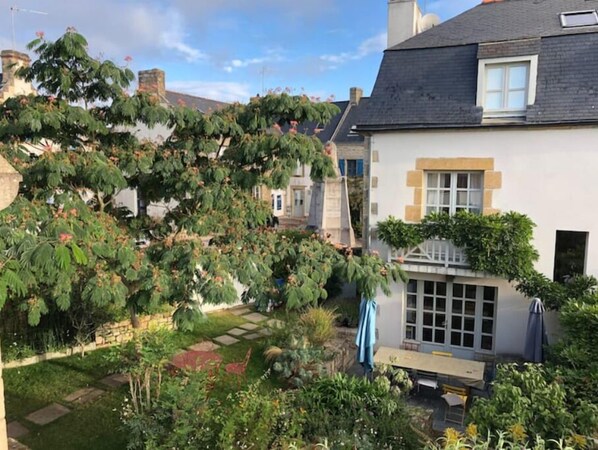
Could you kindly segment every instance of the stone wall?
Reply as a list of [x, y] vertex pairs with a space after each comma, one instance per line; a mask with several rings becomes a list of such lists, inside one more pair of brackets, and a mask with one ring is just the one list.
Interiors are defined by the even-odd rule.
[[[96, 338], [95, 343], [98, 348], [113, 345], [131, 340], [133, 336], [133, 328], [129, 319], [118, 322], [101, 325], [96, 331]], [[142, 316], [139, 318], [140, 330], [145, 330], [153, 328], [164, 327], [171, 329], [175, 328], [174, 327], [171, 313], [164, 313], [148, 316]]]
[[337, 330], [337, 337], [326, 344], [326, 347], [332, 350], [334, 354], [333, 359], [325, 363], [325, 370], [330, 375], [340, 372], [344, 372], [355, 363], [356, 355], [356, 348], [355, 341], [357, 329], [349, 328], [339, 328]]

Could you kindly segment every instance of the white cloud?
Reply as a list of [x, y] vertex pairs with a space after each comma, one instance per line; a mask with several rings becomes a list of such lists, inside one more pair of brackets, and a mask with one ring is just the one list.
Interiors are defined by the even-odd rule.
[[209, 81], [193, 80], [191, 81], [179, 81], [167, 82], [167, 88], [171, 90], [184, 93], [227, 102], [247, 102], [252, 95], [249, 84], [244, 83], [221, 81]]
[[242, 59], [234, 59], [228, 62], [223, 68], [227, 73], [232, 73], [235, 69], [239, 69], [244, 68], [255, 65], [264, 65], [268, 63], [285, 61], [282, 50], [278, 48], [270, 48], [265, 51], [266, 54], [264, 56]]
[[386, 48], [387, 38], [386, 32], [382, 32], [361, 42], [355, 51], [348, 52], [344, 52], [337, 54], [327, 54], [320, 56], [321, 60], [331, 64], [331, 67], [335, 68], [342, 64], [352, 60], [359, 60], [371, 54], [380, 53]]
[[189, 44], [185, 43], [185, 36], [183, 30], [183, 26], [181, 17], [179, 13], [175, 11], [170, 11], [168, 15], [170, 24], [169, 28], [161, 33], [160, 38], [160, 42], [165, 48], [174, 50], [181, 54], [185, 58], [187, 62], [194, 62], [207, 59], [207, 55], [199, 50], [190, 46]]

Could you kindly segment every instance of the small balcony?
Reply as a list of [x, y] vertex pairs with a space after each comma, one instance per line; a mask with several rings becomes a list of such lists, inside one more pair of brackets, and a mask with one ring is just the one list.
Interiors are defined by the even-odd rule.
[[429, 239], [414, 247], [403, 249], [396, 251], [390, 251], [390, 261], [402, 261], [404, 270], [411, 272], [430, 273], [445, 275], [476, 277], [482, 277], [486, 275], [471, 270], [464, 249], [456, 246], [450, 240], [440, 239]]

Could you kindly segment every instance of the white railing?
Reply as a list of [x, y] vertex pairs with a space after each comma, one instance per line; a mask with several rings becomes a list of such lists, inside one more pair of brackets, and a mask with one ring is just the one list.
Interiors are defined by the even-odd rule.
[[463, 249], [454, 245], [451, 241], [440, 239], [429, 239], [418, 245], [419, 246], [392, 252], [392, 258], [395, 259], [401, 258], [406, 263], [425, 264], [442, 266], [447, 267], [470, 267]]

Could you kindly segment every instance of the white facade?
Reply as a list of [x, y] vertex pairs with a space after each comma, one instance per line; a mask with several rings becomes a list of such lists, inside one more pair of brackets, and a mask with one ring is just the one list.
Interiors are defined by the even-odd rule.
[[[505, 212], [512, 211], [525, 214], [536, 223], [533, 243], [540, 256], [535, 268], [552, 279], [554, 266], [556, 230], [587, 232], [585, 274], [598, 276], [598, 209], [594, 206], [598, 189], [595, 182], [598, 169], [598, 127], [571, 127], [519, 127], [458, 130], [430, 130], [377, 133], [373, 135], [370, 153], [371, 169], [370, 183], [374, 177], [378, 186], [370, 186], [370, 227], [375, 230], [377, 222], [392, 216], [405, 220], [406, 207], [413, 204], [414, 187], [407, 187], [408, 172], [415, 170], [417, 158], [493, 158], [494, 170], [501, 173], [502, 185], [492, 192], [491, 205], [482, 205]], [[410, 264], [410, 277], [414, 279], [498, 287], [496, 314], [494, 318], [494, 342], [490, 354], [522, 354], [529, 302], [504, 280], [476, 278], [481, 275], [466, 271], [437, 271], [436, 275], [422, 272], [426, 267]], [[380, 307], [378, 325], [381, 344], [398, 347], [406, 336], [406, 286], [395, 286], [391, 298], [379, 295]], [[477, 344], [475, 349], [465, 349], [448, 345], [423, 345], [423, 351], [450, 350], [457, 356], [473, 357], [475, 353], [486, 353]], [[556, 319], [549, 314], [548, 321], [549, 339], [555, 339], [557, 331]], [[388, 248], [373, 238], [369, 247], [388, 256]], [[451, 331], [450, 316], [446, 317], [446, 333]], [[476, 340], [478, 340], [480, 323], [476, 322]], [[425, 175], [422, 207], [425, 208]]]

